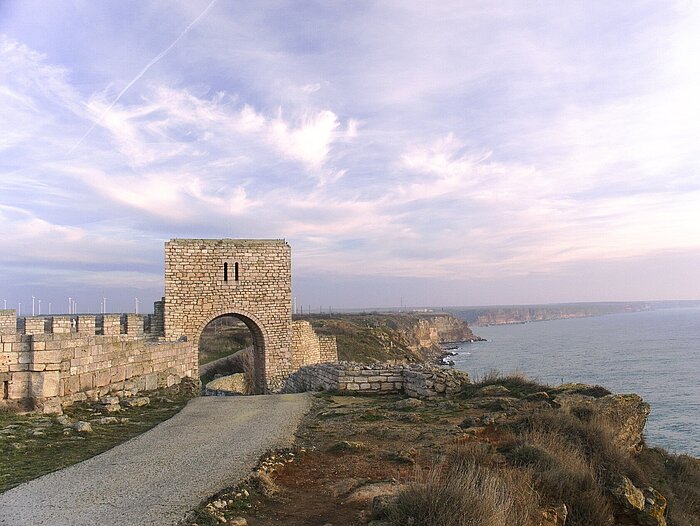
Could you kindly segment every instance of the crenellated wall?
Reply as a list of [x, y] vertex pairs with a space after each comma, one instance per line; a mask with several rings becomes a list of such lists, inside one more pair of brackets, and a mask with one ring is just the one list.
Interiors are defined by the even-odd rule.
[[280, 390], [289, 375], [305, 365], [338, 361], [335, 337], [318, 336], [307, 322], [291, 323], [291, 247], [283, 240], [217, 239], [173, 239], [165, 244], [165, 296], [154, 304], [154, 315], [120, 314], [15, 317], [15, 310], [0, 310], [0, 406], [59, 411], [62, 405], [89, 398], [97, 398], [111, 391], [124, 389], [125, 381], [147, 390], [170, 385], [186, 377], [198, 378], [198, 341], [206, 325], [218, 317], [232, 315], [242, 320], [253, 334], [255, 381], [255, 392], [260, 393]]
[[122, 315], [33, 317], [16, 319], [14, 310], [0, 311], [0, 381], [2, 385], [0, 407], [60, 412], [62, 406], [86, 399], [95, 399], [126, 387], [127, 382], [141, 390], [150, 390], [179, 383], [185, 377], [197, 377], [198, 355], [191, 342], [157, 342], [144, 331], [144, 316], [132, 314]]

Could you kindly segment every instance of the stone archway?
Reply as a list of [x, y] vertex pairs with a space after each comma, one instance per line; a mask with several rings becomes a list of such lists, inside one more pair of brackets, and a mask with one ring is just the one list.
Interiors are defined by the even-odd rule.
[[234, 316], [245, 324], [252, 336], [253, 341], [254, 376], [255, 380], [254, 390], [254, 394], [262, 394], [266, 392], [265, 353], [267, 336], [259, 321], [254, 318], [251, 314], [231, 311], [223, 311], [214, 315], [200, 327], [193, 341], [194, 348], [198, 350], [201, 336], [205, 328], [214, 321], [224, 316]]
[[258, 331], [260, 343], [256, 357], [262, 364], [263, 378], [261, 392], [280, 389], [288, 375], [292, 372], [291, 327], [291, 249], [284, 240], [213, 239], [173, 239], [165, 244], [165, 297], [164, 330], [166, 338], [172, 340], [185, 337], [194, 343], [193, 350], [197, 352], [201, 332], [210, 321], [225, 314], [233, 314], [248, 320], [250, 331]]

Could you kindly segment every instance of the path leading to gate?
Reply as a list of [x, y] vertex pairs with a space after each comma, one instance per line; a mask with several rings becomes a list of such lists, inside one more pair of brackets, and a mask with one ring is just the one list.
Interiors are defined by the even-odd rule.
[[112, 526], [135, 525], [171, 526], [177, 523], [206, 498], [246, 477], [259, 457], [268, 449], [290, 445], [302, 417], [310, 407], [310, 397], [304, 394], [240, 397], [202, 397], [193, 400], [175, 416], [143, 434], [91, 459], [23, 484], [0, 495], [0, 525]]

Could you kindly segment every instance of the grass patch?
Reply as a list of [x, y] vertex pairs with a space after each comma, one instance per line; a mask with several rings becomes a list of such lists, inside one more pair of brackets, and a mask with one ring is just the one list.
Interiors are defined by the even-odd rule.
[[455, 464], [447, 462], [437, 464], [427, 471], [416, 470], [414, 480], [398, 493], [396, 500], [387, 512], [387, 519], [391, 525], [400, 526], [411, 524], [415, 526], [529, 526], [537, 510], [538, 499], [527, 474], [503, 467], [499, 468], [487, 467], [468, 461]]
[[60, 424], [52, 416], [31, 414], [21, 415], [5, 411], [0, 412], [0, 493], [22, 483], [79, 462], [103, 452], [151, 428], [176, 414], [186, 403], [191, 396], [185, 389], [173, 389], [149, 394], [151, 405], [134, 408], [126, 408], [116, 416], [129, 420], [108, 424], [97, 424], [93, 420], [104, 416], [94, 405], [76, 404], [66, 409], [65, 414], [73, 421], [83, 420], [92, 423], [93, 433], [77, 433], [71, 429], [64, 432], [65, 426]]
[[653, 487], [662, 493], [668, 499], [668, 512], [669, 524], [676, 526], [700, 526], [700, 460], [686, 455], [673, 455], [660, 448], [644, 450], [640, 455], [638, 462], [651, 481]]
[[593, 524], [607, 524], [612, 518], [612, 510], [605, 488], [611, 486], [623, 476], [629, 477], [638, 488], [648, 485], [648, 478], [631, 454], [616, 445], [614, 431], [608, 422], [594, 415], [588, 415], [584, 418], [555, 409], [549, 409], [536, 412], [514, 425], [514, 430], [518, 433], [516, 439], [502, 447], [502, 451], [513, 466], [530, 469], [533, 473], [537, 488], [545, 501], [553, 504], [565, 502], [570, 510], [566, 525], [577, 526], [587, 526]]
[[551, 386], [534, 381], [519, 373], [512, 373], [507, 375], [503, 375], [497, 371], [491, 371], [482, 378], [478, 379], [473, 383], [467, 384], [463, 389], [461, 395], [464, 398], [470, 398], [476, 395], [479, 390], [487, 386], [502, 386], [506, 388], [510, 391], [509, 396], [520, 398], [539, 392], [552, 392], [553, 388]]

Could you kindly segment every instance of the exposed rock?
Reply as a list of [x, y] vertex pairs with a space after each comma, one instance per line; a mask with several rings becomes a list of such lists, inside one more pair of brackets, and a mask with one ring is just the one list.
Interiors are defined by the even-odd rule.
[[106, 413], [113, 413], [121, 411], [122, 409], [121, 405], [118, 403], [115, 404], [103, 405], [102, 411]]
[[41, 409], [44, 414], [54, 414], [61, 415], [63, 412], [62, 404], [60, 398], [56, 397], [57, 398], [53, 398], [45, 400], [41, 403]]
[[421, 407], [423, 405], [422, 401], [416, 398], [407, 398], [397, 401], [394, 405], [395, 408], [401, 410], [405, 409]]
[[104, 417], [93, 420], [94, 423], [99, 424], [105, 425], [106, 424], [110, 424], [119, 423], [120, 419], [116, 418], [118, 417], [113, 417], [109, 416], [111, 417]]
[[502, 385], [488, 385], [479, 389], [478, 394], [482, 396], [506, 396], [511, 394], [510, 390], [506, 387]]
[[640, 526], [666, 526], [666, 521], [665, 517], [667, 504], [666, 498], [659, 492], [651, 487], [640, 489], [635, 486], [629, 478], [623, 476], [615, 487], [610, 488], [611, 493], [615, 499], [619, 508], [618, 514], [625, 516], [631, 521]]
[[364, 485], [353, 491], [345, 500], [347, 502], [373, 502], [375, 497], [380, 496], [394, 495], [400, 487], [396, 482], [377, 482]]
[[224, 394], [236, 394], [243, 395], [249, 392], [248, 384], [246, 374], [241, 373], [234, 374], [217, 378], [208, 383], [205, 388], [206, 392], [211, 395]]
[[481, 419], [481, 423], [485, 426], [491, 425], [495, 424], [500, 421], [506, 417], [506, 415], [502, 413], [493, 413], [484, 415]]
[[91, 433], [93, 430], [91, 424], [87, 422], [83, 421], [78, 421], [72, 426], [75, 431], [82, 433]]
[[617, 444], [627, 450], [635, 452], [640, 451], [643, 446], [643, 432], [651, 407], [639, 396], [635, 394], [608, 395], [598, 398], [591, 396], [576, 394], [556, 395], [554, 405], [573, 413], [587, 412], [592, 415], [604, 418], [613, 428], [615, 432], [615, 439]]
[[623, 476], [618, 485], [612, 488], [611, 492], [621, 506], [626, 510], [639, 511], [644, 510], [645, 498], [643, 492], [635, 486], [629, 478], [625, 476]]
[[663, 495], [652, 487], [648, 487], [643, 490], [645, 501], [644, 514], [640, 518], [639, 514], [637, 518], [641, 526], [666, 526], [666, 521], [665, 517], [666, 513], [667, 501]]
[[71, 419], [66, 415], [62, 415], [58, 417], [55, 420], [56, 423], [62, 426], [71, 426], [73, 423]]
[[122, 403], [128, 407], [139, 407], [143, 406], [148, 405], [150, 404], [150, 400], [149, 397], [136, 397], [138, 398], [133, 398], [125, 401]]
[[541, 391], [539, 392], [532, 393], [524, 397], [528, 400], [534, 401], [545, 400], [549, 400], [550, 398], [549, 394], [545, 391]]
[[568, 507], [563, 503], [557, 506], [551, 506], [542, 510], [541, 518], [538, 526], [565, 526], [568, 513]]
[[227, 526], [246, 526], [248, 525], [247, 520], [243, 517], [234, 517], [236, 518], [229, 519], [227, 523]]
[[120, 399], [116, 396], [108, 396], [100, 399], [100, 403], [105, 406], [110, 405], [119, 404]]

